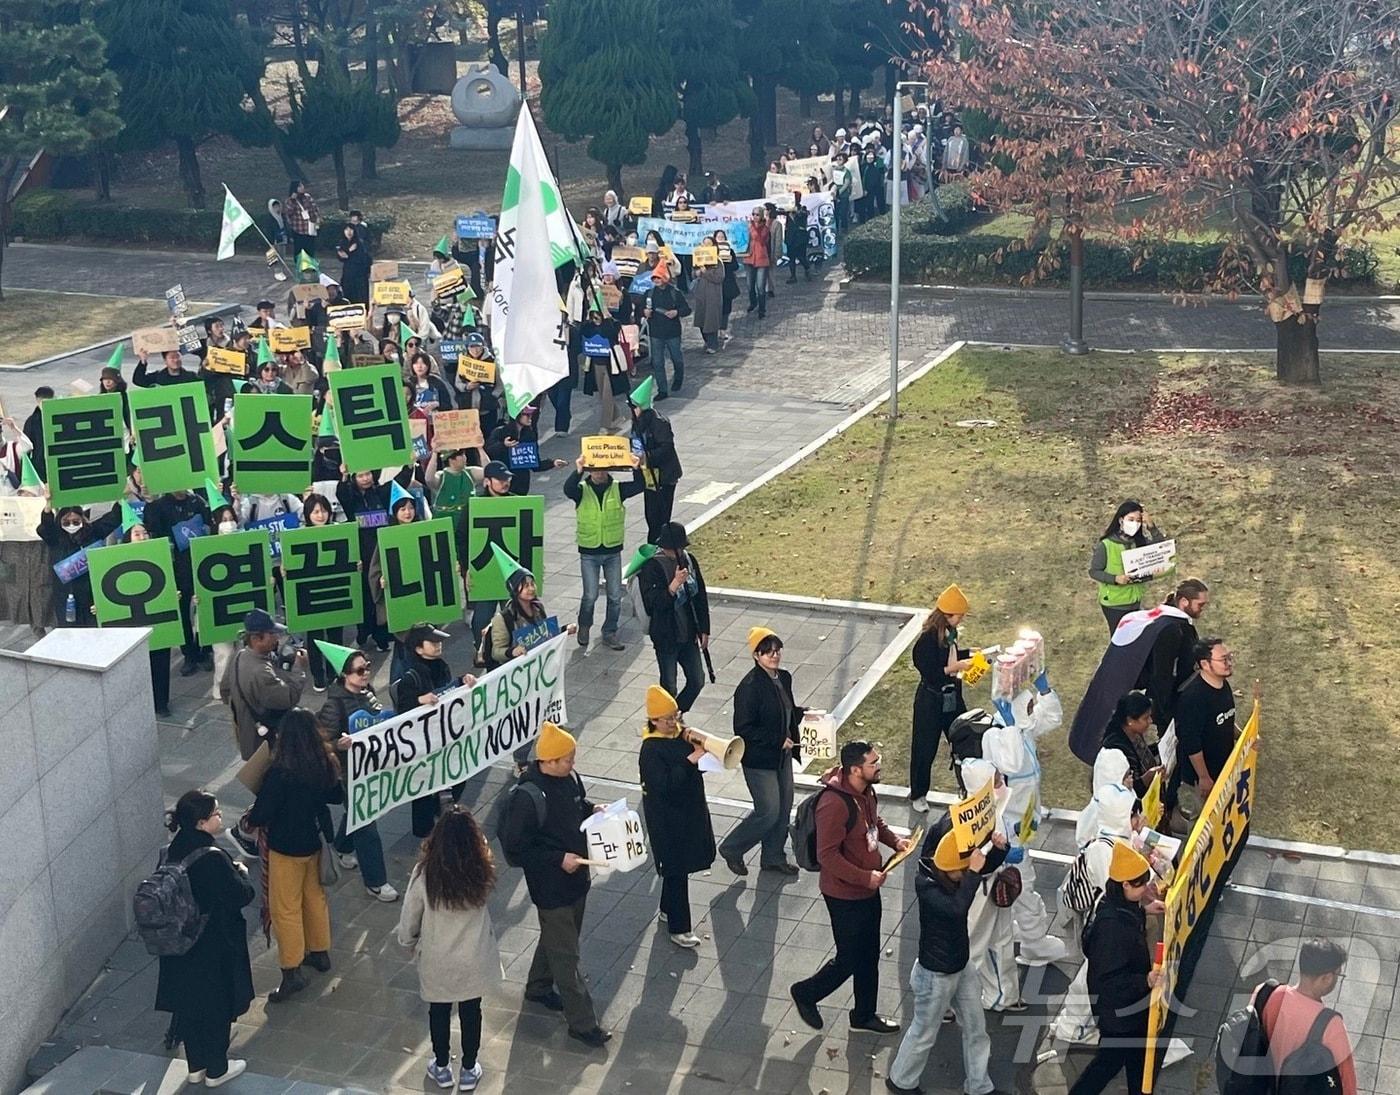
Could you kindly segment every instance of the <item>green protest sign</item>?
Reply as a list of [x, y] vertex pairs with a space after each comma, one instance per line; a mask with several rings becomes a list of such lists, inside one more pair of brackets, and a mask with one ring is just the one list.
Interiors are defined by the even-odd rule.
[[151, 388], [131, 387], [127, 392], [134, 443], [135, 460], [141, 469], [145, 487], [153, 495], [179, 490], [201, 488], [207, 478], [219, 478], [209, 415], [208, 398], [204, 384], [178, 384]]
[[196, 622], [200, 642], [205, 645], [233, 640], [241, 630], [244, 616], [255, 607], [272, 614], [274, 610], [269, 540], [265, 529], [197, 537], [189, 542], [196, 602]]
[[481, 497], [470, 500], [467, 512], [467, 530], [469, 565], [469, 602], [505, 600], [508, 596], [503, 575], [494, 561], [494, 543], [533, 575], [538, 589], [542, 589], [543, 572], [544, 502], [542, 496], [509, 496], [501, 497]]
[[359, 568], [360, 552], [358, 525], [352, 522], [321, 526], [307, 526], [284, 530], [281, 535], [282, 564], [287, 627], [293, 631], [321, 630], [360, 622], [363, 617], [363, 594]]
[[113, 392], [96, 395], [45, 399], [41, 409], [50, 501], [56, 510], [66, 506], [117, 501], [123, 496], [126, 476], [125, 427], [121, 393]]
[[312, 414], [312, 397], [308, 395], [277, 395], [245, 392], [234, 396], [234, 427], [231, 449], [235, 485], [240, 492], [251, 494], [299, 494], [310, 485], [313, 449]]
[[418, 623], [441, 623], [461, 618], [459, 580], [452, 518], [444, 517], [429, 521], [383, 527], [378, 530], [377, 537], [388, 627], [391, 632], [403, 632]]
[[174, 576], [171, 541], [165, 538], [90, 549], [87, 556], [95, 613], [99, 627], [148, 627], [152, 629], [149, 644], [151, 650], [166, 649], [181, 645], [184, 639], [179, 609], [180, 596]]
[[401, 372], [396, 363], [338, 370], [329, 375], [330, 394], [340, 438], [343, 462], [353, 472], [399, 467], [413, 463], [412, 446]]

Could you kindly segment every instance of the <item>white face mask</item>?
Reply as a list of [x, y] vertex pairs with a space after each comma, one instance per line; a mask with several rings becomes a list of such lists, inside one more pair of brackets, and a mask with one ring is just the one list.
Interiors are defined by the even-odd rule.
[[218, 529], [219, 534], [225, 534], [234, 532], [238, 530], [238, 526], [236, 522], [230, 521], [219, 522]]
[[64, 532], [70, 534], [75, 534], [82, 530], [82, 523], [64, 523], [61, 527]]
[[1128, 519], [1121, 520], [1121, 527], [1124, 534], [1130, 537], [1134, 536], [1141, 530], [1141, 522], [1136, 520]]

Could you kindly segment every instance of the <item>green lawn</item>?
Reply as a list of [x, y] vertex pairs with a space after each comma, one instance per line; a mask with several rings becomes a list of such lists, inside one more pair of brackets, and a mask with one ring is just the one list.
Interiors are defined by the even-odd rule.
[[[8, 289], [0, 303], [0, 365], [21, 364], [103, 341], [116, 333], [167, 322], [170, 313], [163, 300]], [[190, 312], [196, 312], [209, 305], [190, 301]]]
[[[1325, 358], [1325, 391], [1279, 389], [1268, 357], [1095, 354], [1075, 360], [1051, 351], [1019, 352], [973, 349], [958, 354], [905, 391], [898, 425], [871, 416], [704, 528], [696, 540], [712, 582], [775, 591], [928, 606], [947, 582], [958, 580], [973, 602], [963, 635], [974, 645], [1008, 641], [1024, 623], [1046, 634], [1051, 677], [1065, 699], [1067, 724], [1107, 640], [1087, 569], [1091, 548], [1121, 498], [1138, 496], [1179, 542], [1181, 573], [1206, 577], [1214, 593], [1202, 631], [1222, 634], [1238, 653], [1235, 686], [1247, 711], [1250, 682], [1262, 681], [1264, 746], [1257, 832], [1360, 848], [1400, 849], [1400, 824], [1394, 811], [1366, 807], [1400, 792], [1400, 635], [1391, 622], [1400, 605], [1400, 516], [1394, 503], [1400, 394], [1392, 364], [1372, 358]], [[906, 655], [842, 729], [884, 742], [890, 781], [904, 783], [914, 674]], [[1079, 808], [1086, 797], [1088, 770], [1067, 752], [1062, 734], [1047, 740], [1042, 754], [1049, 802]], [[971, 418], [998, 420], [994, 429], [965, 429], [953, 423]], [[941, 756], [936, 786], [952, 786]]]

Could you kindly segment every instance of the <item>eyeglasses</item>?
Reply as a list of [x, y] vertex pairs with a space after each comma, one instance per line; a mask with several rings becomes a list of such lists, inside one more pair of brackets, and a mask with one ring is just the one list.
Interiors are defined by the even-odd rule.
[[1210, 660], [1213, 662], [1218, 658], [1223, 664], [1233, 664], [1235, 660], [1235, 656], [1231, 653], [1227, 653], [1223, 654], [1213, 654]]
[[359, 665], [346, 670], [347, 675], [363, 675], [368, 674], [370, 670], [368, 665]]

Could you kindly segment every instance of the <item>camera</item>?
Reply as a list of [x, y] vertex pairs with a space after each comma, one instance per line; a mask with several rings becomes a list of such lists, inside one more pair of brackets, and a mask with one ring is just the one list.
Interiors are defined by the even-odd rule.
[[290, 671], [293, 667], [297, 656], [301, 649], [293, 636], [287, 635], [280, 642], [274, 654], [274, 660], [277, 666], [286, 671]]

